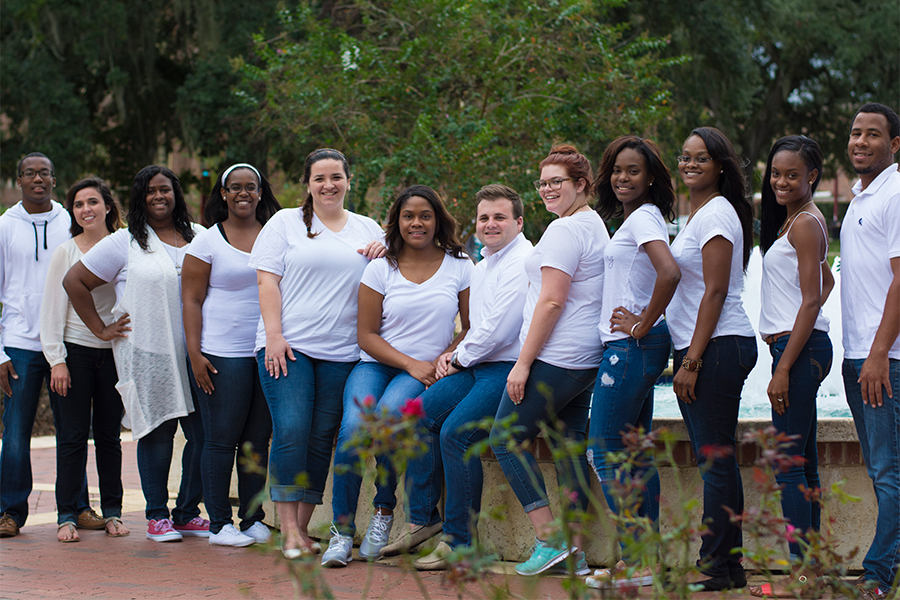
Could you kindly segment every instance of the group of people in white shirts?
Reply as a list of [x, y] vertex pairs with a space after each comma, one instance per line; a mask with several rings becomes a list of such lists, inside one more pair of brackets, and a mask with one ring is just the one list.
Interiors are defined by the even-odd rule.
[[[265, 176], [251, 164], [232, 164], [217, 180], [203, 214], [208, 230], [192, 223], [178, 178], [166, 167], [148, 166], [134, 178], [125, 230], [108, 186], [99, 179], [80, 180], [67, 194], [65, 209], [52, 200], [53, 164], [37, 152], [18, 164], [23, 200], [0, 218], [2, 341], [0, 379], [5, 395], [0, 536], [15, 537], [27, 516], [31, 477], [25, 438], [42, 380], [48, 378], [57, 433], [59, 541], [78, 542], [78, 528], [104, 528], [109, 536], [123, 536], [120, 428], [123, 411], [135, 439], [150, 540], [165, 542], [197, 535], [216, 545], [245, 546], [271, 538], [255, 496], [266, 486], [278, 512], [283, 556], [296, 559], [321, 553], [321, 565], [341, 568], [351, 561], [363, 467], [358, 456], [363, 412], [372, 409], [399, 417], [413, 397], [421, 400], [420, 434], [426, 450], [405, 467], [409, 520], [391, 542], [398, 475], [390, 456], [380, 456], [373, 514], [357, 554], [366, 561], [410, 551], [443, 531], [435, 550], [413, 562], [417, 570], [447, 569], [455, 548], [475, 543], [482, 491], [481, 462], [466, 450], [486, 438], [535, 531], [533, 555], [515, 568], [522, 576], [559, 571], [587, 575], [588, 586], [648, 585], [659, 575], [652, 538], [659, 522], [659, 477], [651, 463], [622, 466], [623, 432], [652, 429], [653, 387], [674, 352], [674, 387], [694, 450], [718, 447], [704, 472], [704, 535], [696, 582], [707, 591], [744, 587], [741, 526], [728, 517], [743, 510], [742, 483], [733, 448], [743, 382], [757, 360], [755, 335], [739, 298], [753, 241], [753, 213], [739, 159], [729, 140], [713, 127], [692, 130], [676, 160], [692, 206], [687, 223], [670, 246], [665, 220], [675, 218], [672, 177], [654, 142], [631, 135], [609, 144], [595, 174], [589, 159], [567, 144], [552, 147], [533, 186], [554, 219], [534, 246], [523, 236], [523, 200], [507, 185], [488, 184], [476, 194], [475, 232], [483, 246], [481, 262], [473, 264], [437, 191], [415, 184], [397, 195], [384, 226], [344, 208], [351, 182], [349, 163], [337, 149], [318, 149], [306, 158], [302, 180], [309, 190], [301, 208], [281, 209]], [[854, 118], [847, 153], [860, 176], [842, 234], [846, 390], [879, 503], [878, 533], [866, 559], [865, 593], [888, 593], [897, 571], [900, 488], [900, 339], [900, 176], [892, 159], [900, 146], [897, 115], [881, 104], [866, 104]], [[833, 287], [824, 218], [811, 200], [822, 174], [822, 151], [809, 137], [788, 135], [772, 147], [763, 181], [760, 238], [764, 256], [760, 334], [771, 346], [774, 373], [768, 388], [776, 428], [796, 436], [797, 466], [781, 474], [784, 513], [797, 532], [790, 547], [794, 569], [787, 581], [750, 589], [753, 595], [778, 597], [816, 575], [804, 556], [806, 532], [819, 529], [819, 511], [799, 487], [817, 488], [815, 397], [831, 365], [831, 345], [821, 307]], [[563, 528], [550, 509], [546, 489], [530, 445], [546, 423], [588, 451], [556, 464], [558, 481], [576, 509], [588, 509], [590, 480], [598, 477], [610, 510], [645, 516], [649, 531], [619, 531], [623, 560], [590, 573], [578, 524]], [[324, 550], [307, 531], [314, 508], [322, 502], [333, 456], [332, 537]], [[178, 422], [186, 437], [178, 498], [170, 514], [166, 481]], [[85, 467], [90, 429], [96, 446], [102, 517], [88, 505]], [[238, 454], [251, 458], [238, 470], [239, 526], [234, 525], [229, 493], [232, 469]], [[640, 497], [627, 503], [616, 493], [615, 479], [639, 480]], [[623, 218], [611, 239], [606, 221]]]

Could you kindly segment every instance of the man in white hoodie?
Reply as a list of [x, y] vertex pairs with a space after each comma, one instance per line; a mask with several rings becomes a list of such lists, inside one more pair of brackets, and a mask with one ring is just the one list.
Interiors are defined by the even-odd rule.
[[40, 310], [48, 266], [54, 249], [70, 237], [70, 218], [66, 210], [50, 198], [56, 183], [51, 160], [41, 153], [31, 153], [20, 161], [17, 171], [17, 185], [22, 190], [22, 200], [0, 216], [0, 331], [0, 386], [5, 404], [3, 442], [0, 454], [0, 537], [16, 536], [28, 515], [28, 498], [32, 489], [32, 476], [30, 454], [30, 440], [43, 380], [49, 382], [50, 368], [43, 355], [39, 335]]

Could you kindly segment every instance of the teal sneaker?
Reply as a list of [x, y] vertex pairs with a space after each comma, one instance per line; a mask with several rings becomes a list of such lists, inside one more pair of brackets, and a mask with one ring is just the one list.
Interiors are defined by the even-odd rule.
[[531, 576], [539, 574], [567, 558], [574, 552], [563, 543], [562, 548], [556, 548], [537, 538], [530, 558], [523, 563], [516, 565], [515, 569], [518, 574], [525, 576]]
[[561, 575], [568, 575], [572, 572], [577, 576], [583, 576], [590, 575], [591, 571], [586, 561], [585, 553], [581, 550], [573, 553], [566, 559], [549, 568], [546, 574]]

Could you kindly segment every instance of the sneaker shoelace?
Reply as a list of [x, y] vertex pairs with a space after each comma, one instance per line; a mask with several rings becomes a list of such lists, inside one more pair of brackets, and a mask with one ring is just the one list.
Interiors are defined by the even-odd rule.
[[391, 520], [380, 514], [374, 514], [371, 525], [370, 536], [373, 542], [386, 542], [387, 534], [390, 521]]
[[348, 542], [352, 543], [352, 538], [345, 536], [339, 532], [335, 525], [332, 523], [330, 530], [331, 537], [328, 548], [330, 550], [337, 547], [341, 552], [346, 552], [346, 546]]

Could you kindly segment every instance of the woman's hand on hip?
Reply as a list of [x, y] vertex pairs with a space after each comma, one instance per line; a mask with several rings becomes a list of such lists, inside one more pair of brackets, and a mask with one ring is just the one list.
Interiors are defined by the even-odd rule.
[[118, 337], [127, 337], [127, 332], [131, 332], [130, 321], [130, 316], [126, 314], [117, 320], [104, 327], [97, 337], [104, 341], [111, 341]]
[[265, 367], [271, 377], [278, 379], [282, 373], [285, 377], [289, 374], [287, 368], [288, 360], [296, 361], [293, 351], [282, 334], [277, 335], [267, 336], [266, 340], [265, 357]]

